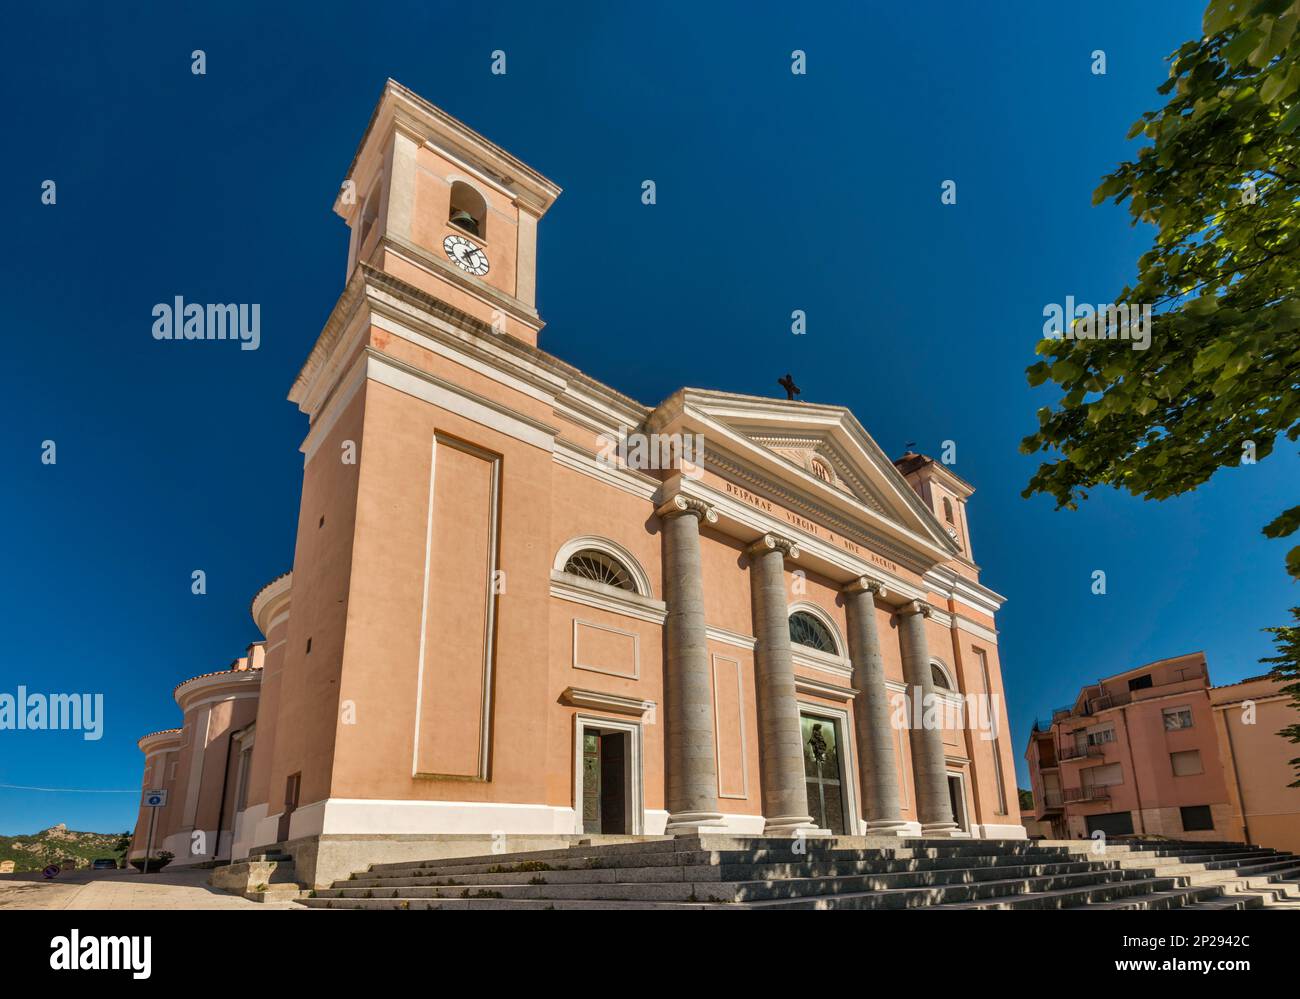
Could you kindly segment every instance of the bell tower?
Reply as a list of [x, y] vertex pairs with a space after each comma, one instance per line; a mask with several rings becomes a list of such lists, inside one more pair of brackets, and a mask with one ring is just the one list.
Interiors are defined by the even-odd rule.
[[390, 78], [370, 121], [333, 208], [350, 228], [347, 276], [363, 263], [406, 282], [492, 327], [495, 334], [511, 336], [535, 347], [543, 323], [536, 309], [536, 267], [537, 223], [561, 192], [559, 187], [481, 135]]

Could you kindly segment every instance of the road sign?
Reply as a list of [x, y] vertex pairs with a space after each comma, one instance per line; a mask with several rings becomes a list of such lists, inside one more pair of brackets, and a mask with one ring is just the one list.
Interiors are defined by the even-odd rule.
[[166, 806], [167, 800], [167, 789], [147, 790], [144, 795], [144, 806], [153, 808]]

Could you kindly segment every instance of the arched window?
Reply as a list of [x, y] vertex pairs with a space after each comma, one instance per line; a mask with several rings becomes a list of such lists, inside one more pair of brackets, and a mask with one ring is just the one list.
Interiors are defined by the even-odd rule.
[[631, 592], [637, 592], [637, 587], [630, 570], [619, 561], [607, 553], [593, 549], [582, 549], [569, 557], [564, 567], [564, 572], [585, 579], [611, 586]]
[[936, 689], [947, 690], [952, 690], [953, 688], [946, 672], [939, 664], [932, 662], [930, 666], [933, 685]]
[[470, 185], [456, 180], [451, 187], [449, 222], [470, 234], [482, 239], [486, 239], [486, 205], [482, 196]]
[[797, 611], [789, 617], [789, 635], [792, 643], [808, 647], [832, 654], [838, 653], [835, 641], [827, 626], [811, 614], [803, 611]]
[[944, 515], [946, 520], [949, 524], [955, 524], [953, 508], [950, 498], [944, 497], [943, 502]]

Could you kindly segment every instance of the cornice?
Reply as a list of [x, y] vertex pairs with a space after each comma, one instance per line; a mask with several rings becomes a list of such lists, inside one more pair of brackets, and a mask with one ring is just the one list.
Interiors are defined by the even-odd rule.
[[146, 734], [137, 741], [137, 746], [146, 756], [158, 751], [171, 744], [179, 744], [182, 736], [182, 728], [171, 728]]
[[192, 701], [197, 694], [219, 691], [224, 687], [230, 687], [228, 692], [232, 695], [241, 688], [254, 689], [261, 685], [262, 669], [224, 670], [195, 676], [177, 685], [173, 693], [174, 698], [183, 711], [187, 710], [187, 703]]
[[429, 142], [483, 173], [536, 216], [541, 217], [563, 190], [559, 186], [487, 138], [391, 78], [386, 81], [345, 176], [352, 177], [357, 169], [359, 161], [371, 145], [372, 136], [385, 139], [390, 123], [419, 142]]
[[292, 584], [292, 571], [287, 571], [264, 585], [254, 596], [250, 604], [250, 614], [262, 634], [266, 636], [272, 619], [289, 603]]
[[743, 459], [710, 445], [705, 448], [705, 465], [727, 478], [742, 481], [756, 494], [795, 511], [799, 511], [861, 545], [872, 550], [921, 575], [935, 566], [936, 562], [921, 557], [918, 553], [865, 528], [860, 522], [851, 521], [827, 508], [806, 494], [780, 483], [754, 469]]
[[[362, 261], [354, 270], [294, 382], [288, 398], [314, 419], [344, 371], [340, 358], [331, 366], [330, 362], [339, 353], [350, 329], [359, 321], [363, 308], [411, 327], [412, 331], [458, 350], [513, 377], [530, 383], [540, 392], [566, 406], [592, 414], [602, 430], [643, 424], [649, 408], [534, 346], [496, 333], [490, 325], [448, 304], [433, 295]], [[331, 370], [327, 383], [317, 384]]]
[[570, 686], [561, 695], [564, 702], [577, 707], [610, 711], [620, 713], [641, 716], [655, 708], [655, 702], [649, 700]]
[[[515, 297], [479, 280], [471, 278], [459, 269], [420, 246], [394, 233], [386, 231], [380, 235], [377, 246], [408, 258], [413, 263], [462, 291], [511, 316], [524, 325], [537, 331], [545, 327], [538, 313]], [[502, 336], [494, 331], [495, 336]]]

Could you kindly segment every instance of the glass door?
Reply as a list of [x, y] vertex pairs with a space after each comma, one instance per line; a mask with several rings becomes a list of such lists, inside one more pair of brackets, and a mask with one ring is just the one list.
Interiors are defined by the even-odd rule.
[[801, 715], [801, 727], [803, 740], [805, 775], [809, 811], [815, 824], [836, 834], [846, 834], [846, 827], [838, 724], [834, 719], [810, 715]]

